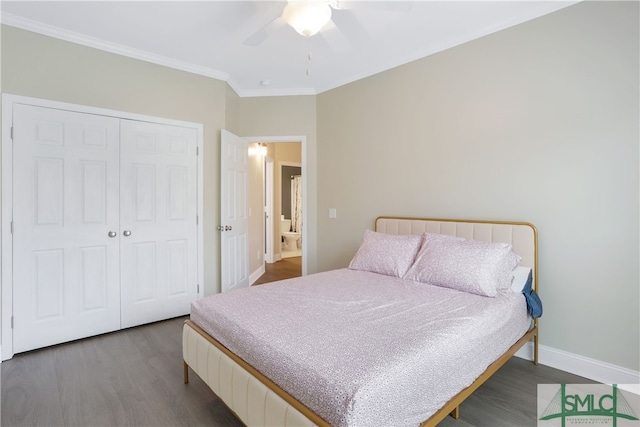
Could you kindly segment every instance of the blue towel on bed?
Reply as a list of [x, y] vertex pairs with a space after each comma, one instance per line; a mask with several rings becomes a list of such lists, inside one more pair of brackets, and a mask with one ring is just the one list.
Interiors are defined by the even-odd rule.
[[525, 297], [527, 305], [527, 309], [530, 315], [534, 318], [538, 318], [542, 316], [543, 310], [542, 303], [539, 297], [536, 292], [532, 288], [532, 272], [530, 269], [529, 273], [528, 278], [522, 292]]

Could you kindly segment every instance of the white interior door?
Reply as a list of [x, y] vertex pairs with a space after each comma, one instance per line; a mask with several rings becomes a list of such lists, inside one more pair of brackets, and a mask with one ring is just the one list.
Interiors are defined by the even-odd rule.
[[118, 156], [119, 120], [113, 118], [24, 105], [15, 105], [13, 127], [14, 190], [13, 195], [13, 253], [14, 353], [119, 329], [120, 325], [120, 288], [118, 226]]
[[221, 141], [221, 225], [219, 229], [221, 233], [221, 292], [249, 286], [248, 257], [248, 226], [247, 203], [247, 174], [248, 142], [241, 138], [225, 130], [222, 130]]
[[197, 270], [197, 184], [196, 179], [197, 157], [197, 133], [195, 129], [135, 121], [121, 120], [121, 222], [121, 262], [122, 328], [190, 313], [190, 303], [198, 297]]

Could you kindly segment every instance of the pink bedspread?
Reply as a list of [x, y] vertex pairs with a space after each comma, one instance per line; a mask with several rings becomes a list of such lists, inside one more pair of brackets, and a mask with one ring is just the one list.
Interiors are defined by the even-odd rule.
[[529, 329], [531, 323], [522, 294], [506, 293], [490, 298], [367, 272], [341, 269], [210, 296], [194, 302], [191, 309], [191, 320], [236, 354], [268, 377], [333, 426], [417, 425], [428, 418], [458, 392], [470, 384], [498, 357], [503, 353]]

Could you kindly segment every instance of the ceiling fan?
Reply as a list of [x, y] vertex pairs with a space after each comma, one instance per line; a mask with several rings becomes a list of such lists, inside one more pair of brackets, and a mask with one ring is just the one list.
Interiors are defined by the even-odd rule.
[[301, 35], [307, 37], [311, 37], [319, 32], [331, 19], [332, 9], [342, 9], [341, 4], [339, 0], [316, 1], [312, 0], [294, 0], [288, 2], [283, 11], [282, 18]]
[[331, 19], [332, 9], [341, 9], [340, 0], [291, 0], [288, 1], [281, 14], [251, 35], [244, 40], [243, 44], [251, 46], [258, 46], [268, 38], [270, 34], [288, 24], [292, 27], [300, 34], [306, 37], [311, 37], [319, 32]]
[[[342, 50], [348, 44], [347, 39], [337, 27], [332, 18], [332, 11], [350, 12], [355, 9], [372, 8], [389, 11], [407, 10], [411, 5], [413, 1], [394, 1], [390, 2], [341, 0], [289, 0], [283, 10], [281, 15], [277, 17], [244, 40], [244, 45], [257, 46], [266, 40], [271, 33], [288, 24], [298, 33], [303, 36], [309, 38], [317, 34], [322, 30], [329, 30], [330, 37], [324, 37], [335, 48]], [[351, 21], [356, 22], [355, 17], [351, 16]]]

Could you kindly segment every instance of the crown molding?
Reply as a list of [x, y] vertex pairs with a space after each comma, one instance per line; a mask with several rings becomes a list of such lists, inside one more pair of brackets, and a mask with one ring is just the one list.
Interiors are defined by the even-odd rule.
[[8, 13], [0, 12], [0, 23], [2, 24], [73, 43], [123, 56], [211, 78], [224, 81], [241, 97], [291, 96], [302, 95], [316, 95], [317, 91], [306, 88], [292, 89], [271, 89], [243, 90], [228, 73], [154, 54], [122, 45], [106, 41], [63, 29]]
[[275, 97], [284, 96], [316, 95], [319, 93], [315, 90], [310, 88], [296, 88], [276, 89], [264, 88], [249, 90], [243, 90], [231, 76], [226, 82], [231, 88], [240, 98], [251, 97], [267, 97], [271, 96]]
[[249, 97], [290, 96], [313, 96], [318, 94], [318, 92], [312, 89], [306, 88], [287, 88], [285, 89], [264, 89], [240, 91], [236, 90], [236, 94], [237, 92], [240, 97]]
[[159, 55], [118, 44], [91, 37], [78, 33], [70, 31], [8, 13], [2, 12], [0, 15], [0, 23], [47, 36], [81, 45], [124, 56], [187, 72], [225, 81], [229, 80], [229, 74], [227, 73]]

